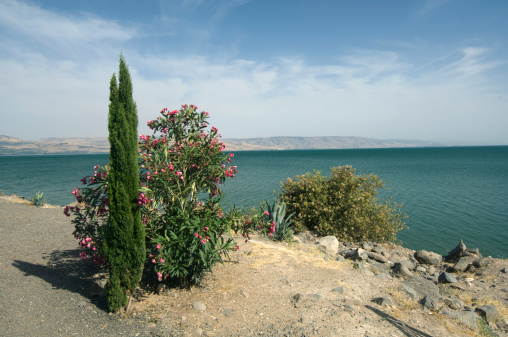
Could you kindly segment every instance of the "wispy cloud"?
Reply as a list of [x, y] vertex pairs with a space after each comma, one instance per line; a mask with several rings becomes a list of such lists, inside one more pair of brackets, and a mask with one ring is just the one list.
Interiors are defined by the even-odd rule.
[[418, 8], [417, 13], [420, 17], [426, 15], [440, 7], [448, 3], [453, 0], [424, 0], [422, 5]]

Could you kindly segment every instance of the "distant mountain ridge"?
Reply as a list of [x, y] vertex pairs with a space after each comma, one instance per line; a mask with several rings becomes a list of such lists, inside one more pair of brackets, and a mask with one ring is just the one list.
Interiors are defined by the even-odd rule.
[[[425, 141], [415, 140], [384, 140], [362, 137], [354, 137], [333, 136], [329, 137], [275, 137], [240, 139], [223, 139], [227, 151], [279, 150], [327, 149], [344, 149], [377, 148], [416, 147], [424, 147], [443, 146], [443, 144]], [[95, 138], [47, 138], [33, 141], [0, 135], [0, 156], [11, 155], [38, 155], [61, 154], [96, 154], [109, 152], [109, 143], [107, 137]]]

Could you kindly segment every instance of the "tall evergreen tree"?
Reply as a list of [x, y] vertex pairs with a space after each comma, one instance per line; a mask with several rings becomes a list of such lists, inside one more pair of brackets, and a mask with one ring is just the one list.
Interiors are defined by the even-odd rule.
[[119, 85], [113, 73], [110, 83], [110, 97], [108, 127], [109, 131], [110, 153], [110, 169], [108, 182], [109, 220], [105, 240], [105, 252], [109, 263], [108, 304], [109, 310], [115, 312], [128, 307], [132, 295], [141, 279], [145, 257], [145, 235], [137, 200], [139, 186], [138, 175], [137, 127], [138, 123], [136, 105], [132, 97], [132, 85], [129, 70], [121, 54], [119, 70]]

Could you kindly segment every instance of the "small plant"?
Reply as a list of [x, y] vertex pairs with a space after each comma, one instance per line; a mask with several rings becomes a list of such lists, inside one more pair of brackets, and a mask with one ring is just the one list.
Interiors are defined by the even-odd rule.
[[30, 197], [30, 202], [31, 204], [36, 206], [39, 207], [43, 206], [46, 202], [45, 198], [43, 196], [43, 192], [37, 191], [34, 195]]
[[271, 206], [268, 202], [265, 202], [266, 207], [265, 216], [270, 224], [270, 230], [268, 235], [273, 237], [274, 240], [279, 241], [290, 241], [293, 236], [293, 231], [291, 227], [293, 221], [289, 219], [295, 214], [293, 213], [287, 217], [285, 216], [286, 212], [286, 206], [285, 202], [277, 198]]
[[4, 196], [5, 195], [3, 191], [0, 190], [0, 196]]

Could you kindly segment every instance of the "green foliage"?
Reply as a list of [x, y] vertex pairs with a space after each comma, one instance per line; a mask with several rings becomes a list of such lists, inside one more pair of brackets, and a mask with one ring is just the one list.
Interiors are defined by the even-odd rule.
[[146, 205], [143, 209], [147, 232], [146, 241], [149, 254], [148, 267], [153, 269], [159, 281], [168, 278], [178, 281], [181, 285], [186, 286], [199, 282], [205, 272], [209, 272], [216, 263], [233, 248], [234, 243], [231, 238], [226, 239], [223, 235], [229, 232], [232, 219], [220, 206], [222, 195], [221, 184], [229, 177], [233, 177], [236, 172], [236, 166], [227, 166], [234, 155], [222, 153], [225, 147], [219, 140], [220, 136], [216, 127], [207, 130], [208, 112], [197, 112], [197, 107], [184, 105], [178, 110], [162, 109], [160, 117], [147, 123], [154, 132], [153, 136], [141, 136], [140, 146], [141, 182], [144, 188], [139, 200]]
[[137, 202], [137, 197], [139, 185], [138, 177], [137, 146], [137, 111], [132, 99], [132, 87], [129, 73], [123, 57], [120, 55], [119, 87], [114, 73], [110, 82], [110, 99], [108, 124], [110, 148], [110, 168], [107, 194], [109, 201], [109, 219], [104, 242], [104, 250], [109, 263], [108, 302], [109, 309], [114, 312], [128, 306], [128, 295], [132, 295], [142, 276], [145, 254], [144, 227], [141, 222], [141, 214]]
[[286, 203], [278, 198], [271, 205], [266, 201], [265, 202], [266, 208], [264, 213], [267, 221], [270, 223], [270, 229], [269, 236], [272, 236], [273, 239], [277, 241], [290, 241], [293, 236], [293, 231], [291, 228], [293, 221], [290, 220], [294, 213], [286, 217]]
[[35, 194], [30, 197], [30, 203], [38, 207], [43, 206], [46, 202], [45, 198], [43, 196], [43, 192], [37, 191]]
[[382, 242], [387, 241], [395, 241], [397, 232], [405, 227], [404, 222], [406, 215], [400, 212], [401, 205], [391, 204], [389, 198], [380, 201], [377, 197], [377, 190], [384, 187], [384, 182], [378, 177], [374, 175], [355, 175], [355, 170], [350, 166], [331, 168], [331, 175], [329, 180], [318, 171], [286, 180], [281, 186], [282, 192], [281, 196], [286, 203], [288, 211], [295, 213], [294, 222], [294, 229], [298, 232], [309, 230], [314, 231], [321, 236], [334, 235], [340, 240], [357, 242], [367, 240]]
[[0, 196], [4, 196], [5, 195], [3, 191], [1, 189], [0, 191]]

